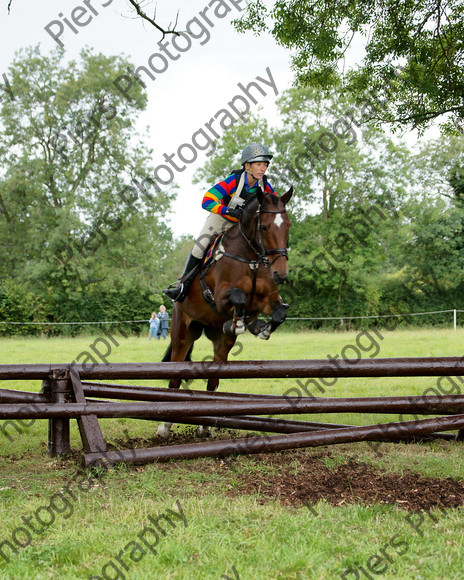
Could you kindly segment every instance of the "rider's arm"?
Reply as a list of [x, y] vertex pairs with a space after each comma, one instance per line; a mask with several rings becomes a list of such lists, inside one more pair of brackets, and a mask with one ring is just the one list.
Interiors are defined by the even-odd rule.
[[235, 174], [231, 174], [226, 180], [220, 182], [215, 185], [205, 193], [202, 203], [203, 209], [222, 216], [231, 221], [237, 221], [236, 219], [227, 217], [227, 206], [224, 199], [228, 196], [232, 196], [236, 190], [237, 184]]

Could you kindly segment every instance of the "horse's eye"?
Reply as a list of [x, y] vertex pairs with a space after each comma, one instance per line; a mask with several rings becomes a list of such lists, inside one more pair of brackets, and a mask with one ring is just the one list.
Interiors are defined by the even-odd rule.
[[266, 232], [267, 230], [268, 232], [268, 227], [266, 225], [262, 225], [261, 228], [261, 230]]

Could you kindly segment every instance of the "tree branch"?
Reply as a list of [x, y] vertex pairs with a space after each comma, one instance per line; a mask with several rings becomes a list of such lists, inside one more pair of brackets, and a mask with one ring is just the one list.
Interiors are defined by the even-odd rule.
[[[159, 25], [142, 10], [138, 1], [132, 0], [128, 0], [130, 4], [134, 7], [137, 13], [140, 17], [148, 22], [163, 34], [163, 40], [166, 34], [173, 34], [179, 36], [179, 33], [174, 30], [165, 30]], [[174, 27], [174, 29], [177, 23], [177, 18]]]
[[[128, 1], [136, 11], [137, 15], [148, 22], [163, 34], [163, 39], [168, 34], [173, 34], [179, 37], [179, 33], [174, 29], [177, 24], [177, 17], [173, 29], [166, 30], [156, 23], [154, 19], [149, 17], [142, 9], [139, 2], [135, 0], [128, 0]], [[8, 14], [10, 14], [10, 10], [13, 0], [9, 0], [7, 8], [8, 10]]]

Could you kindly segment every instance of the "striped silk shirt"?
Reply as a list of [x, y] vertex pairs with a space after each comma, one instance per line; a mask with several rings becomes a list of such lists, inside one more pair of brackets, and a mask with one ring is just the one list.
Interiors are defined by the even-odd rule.
[[[232, 173], [225, 180], [220, 182], [215, 185], [205, 193], [202, 203], [202, 207], [209, 212], [223, 216], [226, 219], [234, 222], [238, 221], [237, 218], [225, 215], [231, 198], [236, 194], [237, 190], [238, 180], [236, 174]], [[244, 189], [251, 194], [255, 193], [258, 186], [258, 183], [252, 187], [249, 186], [247, 173], [245, 177]], [[267, 182], [265, 189], [265, 193], [273, 194], [276, 195], [271, 185]]]

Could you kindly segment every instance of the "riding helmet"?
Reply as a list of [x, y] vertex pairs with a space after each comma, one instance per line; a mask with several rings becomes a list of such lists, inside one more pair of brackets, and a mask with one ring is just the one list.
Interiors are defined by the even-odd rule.
[[263, 161], [269, 163], [273, 156], [267, 147], [261, 144], [257, 143], [253, 143], [244, 148], [241, 157], [241, 161], [242, 167], [246, 162], [250, 163]]

